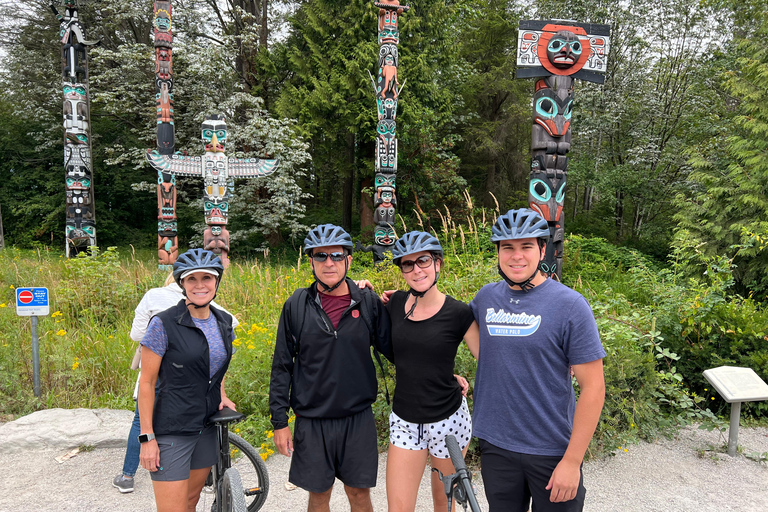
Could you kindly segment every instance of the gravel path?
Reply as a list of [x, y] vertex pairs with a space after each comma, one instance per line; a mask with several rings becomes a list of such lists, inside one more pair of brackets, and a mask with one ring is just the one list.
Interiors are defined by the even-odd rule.
[[[738, 511], [747, 512], [768, 511], [768, 466], [739, 456], [733, 458], [710, 449], [722, 446], [725, 440], [719, 433], [685, 428], [674, 439], [634, 445], [610, 458], [586, 464], [584, 472], [588, 490], [586, 511], [666, 511], [683, 512]], [[121, 448], [99, 448], [80, 454], [60, 464], [53, 459], [63, 451], [44, 451], [19, 454], [0, 453], [0, 466], [7, 469], [0, 483], [0, 511], [16, 512], [33, 511], [155, 511], [149, 475], [143, 469], [137, 474], [135, 492], [123, 495], [111, 486], [111, 479], [121, 469], [124, 452]], [[267, 461], [272, 489], [263, 511], [274, 512], [306, 510], [306, 494], [303, 490], [286, 491], [283, 485], [287, 477], [289, 459], [276, 455]], [[744, 453], [768, 452], [768, 428], [741, 428], [739, 440]], [[375, 511], [386, 511], [385, 487], [383, 482], [386, 453], [380, 457], [379, 486], [372, 491]], [[418, 511], [432, 510], [427, 478], [423, 478]], [[341, 485], [336, 484], [331, 510], [349, 510]], [[487, 510], [481, 482], [477, 475], [479, 500], [483, 510]]]

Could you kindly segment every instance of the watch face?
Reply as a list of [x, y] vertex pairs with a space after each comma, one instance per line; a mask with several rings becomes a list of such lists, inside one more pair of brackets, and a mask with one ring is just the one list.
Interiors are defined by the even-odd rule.
[[137, 437], [140, 443], [145, 443], [151, 440], [155, 439], [155, 435], [153, 433], [151, 434], [141, 434]]

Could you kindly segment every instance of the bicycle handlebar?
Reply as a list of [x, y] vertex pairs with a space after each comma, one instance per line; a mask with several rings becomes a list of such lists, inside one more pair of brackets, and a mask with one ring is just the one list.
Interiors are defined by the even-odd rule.
[[449, 434], [445, 440], [448, 451], [452, 462], [456, 470], [454, 478], [458, 478], [458, 486], [460, 486], [463, 496], [468, 503], [472, 512], [481, 512], [481, 510], [475, 496], [474, 490], [471, 481], [471, 475], [467, 469], [461, 450], [455, 436]]

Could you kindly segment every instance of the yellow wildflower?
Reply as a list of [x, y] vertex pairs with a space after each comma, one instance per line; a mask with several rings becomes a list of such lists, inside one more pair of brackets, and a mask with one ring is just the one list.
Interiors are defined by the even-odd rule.
[[239, 347], [241, 344], [241, 340], [239, 338], [235, 338], [232, 343], [234, 347]]
[[62, 311], [55, 311], [51, 316], [52, 318], [56, 318], [56, 317], [64, 315], [60, 312]]
[[260, 453], [260, 458], [261, 456], [262, 460], [266, 461], [268, 457], [269, 456], [265, 453]]
[[295, 416], [290, 416], [288, 420], [288, 422], [289, 424], [294, 422], [295, 420]]
[[267, 438], [273, 438], [274, 436], [274, 431], [270, 430], [266, 431], [265, 432], [265, 436], [266, 434]]
[[247, 346], [247, 348], [252, 350], [253, 349], [256, 347], [251, 343], [250, 342]]
[[63, 329], [61, 329], [55, 333], [59, 336], [65, 336], [67, 333], [67, 331]]
[[72, 370], [76, 370], [78, 368], [79, 364], [79, 358], [77, 357], [76, 356], [72, 365]]
[[4, 308], [7, 307], [6, 304], [7, 303], [0, 303], [0, 308]]

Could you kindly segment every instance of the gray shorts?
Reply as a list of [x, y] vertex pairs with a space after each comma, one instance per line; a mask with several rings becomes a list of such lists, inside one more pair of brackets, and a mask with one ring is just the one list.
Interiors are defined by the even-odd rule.
[[156, 439], [160, 452], [160, 462], [158, 471], [150, 473], [152, 481], [174, 481], [187, 480], [190, 476], [190, 470], [210, 467], [218, 462], [218, 445], [217, 432], [214, 426], [205, 428], [199, 435], [158, 435]]

